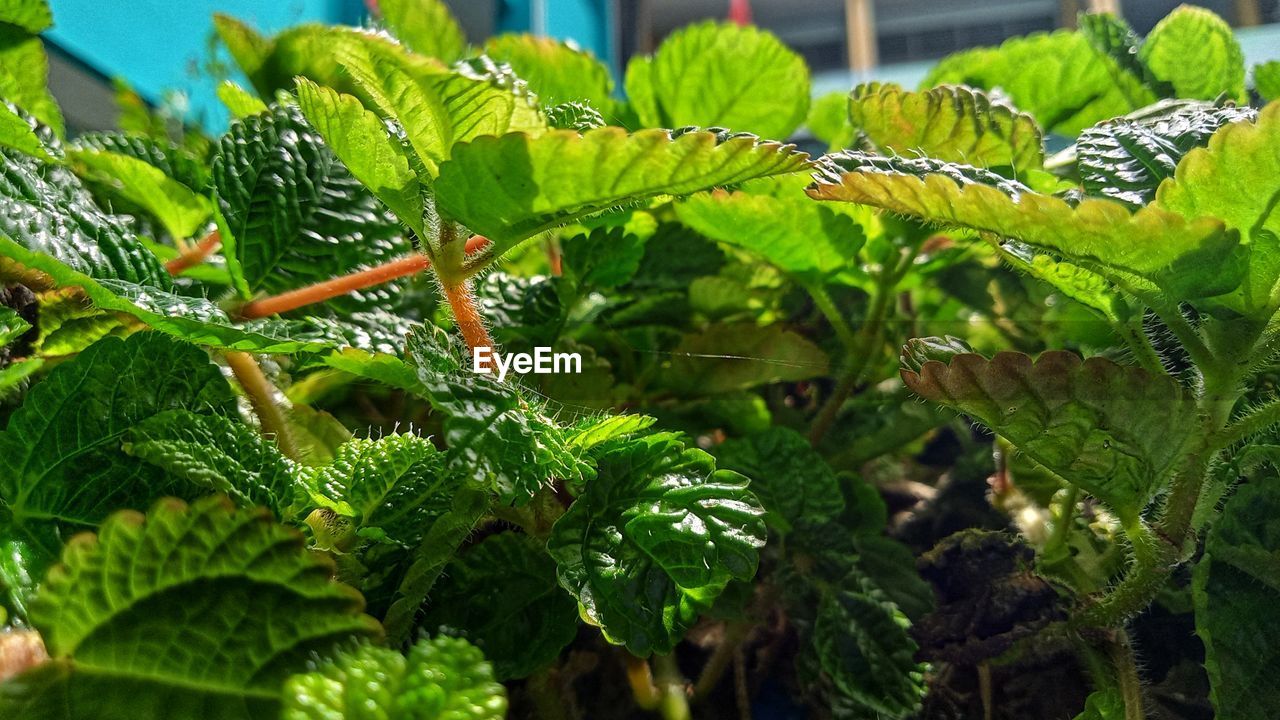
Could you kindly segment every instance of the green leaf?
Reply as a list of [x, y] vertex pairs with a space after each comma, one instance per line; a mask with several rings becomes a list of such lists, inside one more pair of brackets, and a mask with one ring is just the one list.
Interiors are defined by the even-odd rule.
[[35, 354], [55, 358], [74, 355], [84, 350], [98, 340], [109, 335], [128, 335], [128, 320], [114, 313], [105, 312], [85, 301], [84, 295], [74, 288], [65, 288], [42, 293], [39, 298], [39, 312], [37, 317], [38, 335], [32, 345]]
[[704, 394], [724, 393], [776, 382], [791, 382], [827, 375], [830, 361], [821, 349], [807, 338], [780, 325], [759, 326], [751, 323], [713, 324], [702, 331], [686, 335], [675, 349], [666, 381], [677, 391]]
[[353, 521], [358, 528], [377, 528], [380, 534], [390, 540], [411, 546], [416, 544], [432, 519], [448, 511], [448, 498], [458, 482], [444, 470], [445, 458], [428, 439], [410, 434], [394, 434], [378, 439], [354, 439], [340, 446], [330, 464], [300, 470], [301, 482], [310, 489], [313, 502]]
[[299, 320], [266, 319], [237, 324], [216, 304], [206, 299], [179, 295], [149, 287], [117, 280], [97, 281], [64, 265], [52, 256], [29, 250], [0, 235], [0, 254], [30, 268], [48, 274], [59, 287], [78, 287], [100, 310], [124, 313], [136, 318], [148, 326], [191, 343], [225, 349], [267, 353], [285, 353], [320, 352], [351, 347], [397, 353], [411, 324], [401, 318], [377, 311], [351, 313], [345, 320], [312, 317]]
[[1197, 425], [1195, 398], [1171, 377], [1151, 375], [1140, 368], [1120, 365], [1098, 356], [1082, 361], [1075, 354], [1059, 350], [1043, 353], [1034, 361], [1022, 353], [1002, 352], [989, 359], [972, 353], [954, 352], [947, 363], [934, 359], [908, 364], [910, 356], [920, 357], [922, 341], [911, 340], [904, 350], [903, 381], [918, 395], [968, 414], [991, 428], [1037, 462], [1110, 505], [1126, 521], [1132, 521], [1163, 484]]
[[229, 415], [235, 412], [233, 395], [225, 379], [203, 350], [157, 333], [139, 333], [125, 340], [106, 338], [57, 368], [31, 390], [0, 436], [0, 496], [8, 523], [43, 540], [46, 551], [57, 554], [49, 532], [55, 528], [80, 529], [97, 524], [112, 510], [125, 507], [139, 508], [166, 494], [204, 492], [125, 455], [119, 447], [126, 433], [144, 420], [169, 410], [189, 409], [205, 413]]
[[429, 718], [443, 720], [503, 720], [507, 714], [506, 688], [494, 680], [493, 672], [480, 650], [460, 639], [442, 637], [416, 642], [405, 656], [394, 650], [367, 645], [345, 652], [310, 672], [290, 678], [285, 686], [283, 720], [423, 720]]
[[217, 85], [216, 93], [233, 117], [240, 119], [250, 116], [267, 112], [268, 106], [251, 93], [232, 81], [228, 80]]
[[761, 177], [800, 171], [808, 167], [808, 156], [794, 152], [791, 146], [759, 141], [752, 136], [693, 131], [642, 130], [631, 135], [618, 128], [606, 127], [582, 133], [559, 130], [537, 137], [519, 133], [496, 137], [483, 137], [454, 148], [453, 158], [442, 166], [436, 189], [440, 211], [497, 243], [496, 253], [540, 232], [617, 205], [663, 195], [681, 195]]
[[220, 415], [198, 414], [190, 410], [166, 410], [145, 419], [133, 426], [125, 436], [124, 451], [130, 455], [160, 468], [170, 475], [210, 492], [225, 494], [242, 506], [266, 505], [282, 518], [290, 518], [289, 510], [294, 501], [294, 477], [291, 465], [273, 443], [264, 438], [260, 432], [236, 418]]
[[821, 141], [827, 143], [829, 152], [851, 147], [855, 141], [857, 131], [853, 126], [849, 116], [849, 93], [835, 91], [824, 95], [814, 101], [810, 109], [806, 124], [810, 132]]
[[1154, 102], [1156, 97], [1138, 78], [1121, 71], [1115, 60], [1096, 51], [1085, 36], [1077, 32], [1060, 31], [1049, 34], [1039, 33], [1011, 39], [996, 48], [978, 48], [951, 55], [935, 66], [922, 84], [923, 89], [942, 84], [963, 84], [987, 90], [1001, 89], [1016, 107], [1034, 116], [1046, 131], [1072, 135], [1098, 122], [1126, 113]]
[[467, 43], [461, 27], [453, 16], [446, 3], [441, 0], [380, 0], [378, 7], [384, 21], [391, 33], [416, 53], [450, 62], [463, 58], [467, 51]]
[[1057, 260], [1051, 254], [1038, 252], [1022, 243], [1007, 241], [1001, 245], [1001, 257], [1013, 267], [1053, 287], [1067, 297], [1080, 303], [1111, 320], [1118, 321], [1127, 319], [1130, 308], [1110, 281], [1098, 274], [1074, 264]]
[[1259, 95], [1266, 101], [1273, 101], [1280, 100], [1280, 60], [1273, 60], [1253, 66], [1254, 86]]
[[416, 626], [419, 612], [438, 578], [454, 555], [472, 533], [490, 505], [488, 492], [465, 485], [453, 494], [452, 503], [448, 511], [434, 520], [419, 544], [412, 552], [412, 562], [403, 574], [385, 618], [385, 625], [392, 645], [404, 644]]
[[[400, 257], [413, 249], [398, 223], [383, 211], [375, 197], [352, 175], [295, 107], [277, 106], [270, 112], [236, 121], [221, 141], [213, 165], [213, 181], [227, 228], [234, 239], [227, 251], [233, 273], [240, 272], [249, 292], [278, 293]], [[390, 304], [400, 286], [396, 284], [379, 286], [329, 304], [350, 309]]]
[[440, 328], [424, 327], [411, 333], [406, 359], [348, 351], [325, 358], [330, 366], [404, 390], [429, 400], [436, 411], [445, 415], [443, 437], [450, 451], [446, 455], [448, 471], [495, 492], [504, 503], [525, 504], [539, 489], [554, 480], [579, 483], [586, 468], [578, 456], [583, 448], [570, 443], [567, 432], [546, 415], [541, 400], [511, 382], [498, 382], [495, 375], [473, 374], [468, 356], [466, 369], [448, 334]]
[[1008, 166], [1017, 171], [1040, 169], [1044, 163], [1043, 138], [1034, 118], [997, 99], [993, 100], [983, 93], [964, 86], [946, 85], [918, 93], [906, 91], [894, 84], [871, 83], [858, 86], [853, 92], [849, 107], [853, 126], [864, 132], [873, 143], [887, 154], [913, 155], [918, 154], [945, 161], [984, 167]]
[[1113, 198], [1135, 207], [1144, 206], [1153, 200], [1160, 182], [1173, 176], [1178, 164], [1191, 149], [1205, 145], [1213, 133], [1225, 124], [1254, 120], [1258, 113], [1251, 108], [1217, 107], [1208, 104], [1166, 101], [1138, 114], [1106, 122], [1085, 130], [1080, 136], [1076, 147], [1077, 165], [1083, 188], [1088, 194]]
[[636, 275], [645, 252], [645, 238], [639, 234], [628, 232], [625, 227], [608, 228], [600, 226], [587, 233], [560, 240], [565, 272], [575, 277], [578, 283], [591, 287], [613, 288], [623, 285]]
[[68, 152], [68, 157], [82, 168], [88, 176], [111, 187], [127, 200], [143, 208], [158, 219], [171, 237], [183, 239], [192, 237], [205, 225], [211, 214], [212, 208], [207, 198], [197, 194], [188, 187], [147, 162], [117, 153], [90, 149], [75, 149]]
[[[48, 60], [41, 39], [19, 25], [0, 23], [0, 98], [15, 104], [52, 129], [60, 137], [64, 130], [62, 113], [47, 87], [48, 75]], [[43, 20], [32, 16], [28, 20], [34, 20], [38, 24]]]
[[433, 589], [423, 626], [461, 633], [493, 659], [494, 675], [499, 680], [524, 678], [549, 665], [578, 634], [577, 603], [557, 584], [556, 565], [539, 542], [526, 535], [508, 532], [490, 536], [461, 554], [451, 562], [444, 573], [445, 579]]
[[588, 451], [609, 441], [623, 438], [649, 428], [656, 422], [654, 418], [642, 415], [612, 415], [583, 419], [576, 423], [569, 429], [568, 442], [584, 451]]
[[300, 109], [311, 126], [322, 136], [332, 152], [346, 164], [348, 170], [404, 223], [414, 230], [420, 237], [425, 235], [423, 194], [416, 174], [411, 168], [408, 150], [400, 139], [389, 135], [386, 125], [355, 98], [318, 85], [306, 79], [299, 79], [297, 89]]
[[53, 18], [47, 0], [0, 0], [0, 23], [6, 23], [17, 26], [30, 33], [35, 34], [45, 31], [53, 25]]
[[818, 663], [846, 702], [850, 702], [880, 718], [908, 718], [918, 711], [924, 692], [924, 667], [914, 661], [915, 644], [907, 633], [909, 621], [870, 581], [854, 577], [844, 581], [845, 587], [823, 594], [812, 631]]
[[571, 130], [582, 133], [595, 128], [602, 127], [608, 124], [597, 110], [589, 104], [575, 101], [562, 103], [545, 109], [549, 128]]
[[1138, 79], [1160, 97], [1170, 97], [1175, 94], [1172, 86], [1158, 79], [1138, 57], [1142, 40], [1125, 20], [1110, 13], [1081, 13], [1078, 18], [1080, 32], [1098, 53], [1112, 59], [1115, 64], [1113, 71], [1118, 83], [1128, 82], [1132, 78]]
[[146, 163], [158, 169], [165, 175], [199, 193], [205, 190], [209, 181], [209, 170], [203, 156], [191, 148], [176, 144], [166, 137], [155, 137], [134, 132], [110, 131], [79, 134], [71, 144], [75, 149], [104, 152], [127, 156]]
[[1209, 297], [1230, 291], [1238, 285], [1244, 252], [1239, 248], [1239, 236], [1212, 218], [1187, 219], [1167, 210], [1150, 207], [1133, 212], [1115, 201], [1086, 199], [1074, 207], [1059, 198], [1030, 191], [1023, 186], [961, 166], [939, 163], [925, 159], [882, 158], [855, 151], [828, 156], [808, 194], [817, 199], [863, 203], [936, 223], [970, 228], [1020, 240], [1113, 278], [1135, 276], [1151, 281], [1178, 299]]
[[274, 98], [277, 92], [291, 90], [300, 75], [344, 93], [352, 90], [350, 79], [344, 75], [333, 47], [345, 37], [369, 34], [366, 30], [309, 23], [293, 26], [271, 38], [264, 37], [243, 23], [225, 15], [214, 13], [215, 30], [240, 68], [260, 97], [266, 99]]
[[36, 159], [0, 150], [0, 240], [26, 250], [50, 256], [78, 272], [100, 279], [118, 279], [164, 289], [170, 286], [169, 275], [159, 261], [119, 220], [108, 215], [98, 208], [77, 177], [64, 167], [45, 164]]
[[652, 57], [633, 57], [626, 71], [626, 92], [645, 127], [719, 127], [776, 139], [785, 139], [806, 119], [810, 100], [810, 79], [806, 61], [769, 32], [753, 27], [709, 21], [690, 25], [669, 34]]
[[585, 101], [609, 115], [613, 116], [613, 82], [607, 66], [593, 55], [570, 42], [532, 35], [505, 34], [492, 38], [485, 43], [485, 54], [497, 62], [508, 64], [517, 75], [528, 83], [530, 89], [538, 96], [544, 107], [548, 107], [571, 101]]
[[1178, 98], [1212, 100], [1224, 93], [1234, 100], [1245, 100], [1245, 68], [1243, 52], [1230, 26], [1210, 10], [1183, 4], [1161, 20], [1150, 32], [1140, 48], [1138, 58], [1154, 76], [1171, 85]]
[[821, 282], [836, 273], [851, 267], [867, 238], [859, 221], [870, 221], [865, 210], [851, 206], [826, 205], [814, 202], [803, 194], [809, 179], [798, 174], [752, 181], [733, 192], [719, 190], [692, 196], [677, 205], [677, 215], [683, 223], [704, 235], [717, 241], [745, 249], [762, 257], [780, 269], [808, 282]]
[[766, 538], [762, 511], [740, 474], [716, 469], [713, 458], [699, 450], [687, 448], [671, 434], [659, 434], [611, 445], [596, 456], [597, 476], [554, 526], [547, 549], [558, 565], [560, 584], [577, 598], [582, 618], [601, 627], [607, 639], [639, 655], [670, 652], [702, 610], [707, 609], [731, 580], [750, 580], [755, 574], [759, 550]]
[[1209, 676], [1213, 703], [1220, 720], [1263, 720], [1280, 701], [1280, 689], [1267, 680], [1266, 669], [1280, 660], [1280, 630], [1272, 621], [1280, 595], [1280, 534], [1275, 530], [1280, 513], [1280, 497], [1269, 477], [1260, 483], [1251, 482], [1240, 486], [1207, 536], [1204, 556], [1193, 570], [1193, 591], [1197, 634], [1205, 645], [1205, 667]]
[[16, 393], [21, 392], [27, 379], [40, 369], [46, 361], [40, 358], [32, 358], [8, 364], [0, 369], [0, 400], [10, 401]]
[[838, 515], [844, 510], [845, 502], [835, 473], [821, 456], [813, 450], [806, 438], [793, 430], [783, 427], [773, 427], [768, 430], [740, 439], [729, 439], [715, 449], [718, 466], [741, 473], [751, 480], [750, 488], [770, 515], [767, 519], [785, 531], [802, 521], [815, 522]]
[[34, 156], [47, 162], [54, 159], [43, 141], [37, 133], [38, 125], [34, 119], [8, 103], [0, 103], [0, 147], [11, 148], [28, 155]]
[[0, 348], [4, 348], [26, 333], [32, 326], [13, 309], [7, 306], [0, 305]]
[[197, 717], [220, 720], [273, 716], [281, 704], [281, 683], [292, 673], [302, 671], [314, 653], [323, 653], [347, 638], [380, 636], [377, 622], [361, 613], [363, 602], [358, 593], [332, 580], [332, 565], [318, 555], [306, 552], [302, 535], [274, 523], [266, 511], [235, 511], [225, 499], [211, 497], [189, 506], [171, 499], [158, 502], [145, 517], [131, 510], [115, 514], [103, 524], [97, 536], [82, 535], [67, 545], [62, 564], [50, 572], [30, 608], [31, 623], [40, 631], [53, 659], [0, 686], [0, 713], [37, 720], [93, 717], [103, 720]]
[[262, 96], [270, 97], [272, 89], [261, 87], [256, 79], [260, 74], [269, 60], [274, 42], [264, 37], [244, 23], [225, 14], [215, 13], [213, 19], [215, 31], [244, 75], [248, 77]]
[[1246, 277], [1238, 291], [1222, 302], [1243, 312], [1263, 318], [1269, 317], [1280, 304], [1280, 214], [1275, 211], [1275, 189], [1280, 183], [1280, 104], [1272, 103], [1263, 109], [1255, 123], [1239, 122], [1220, 128], [1210, 139], [1207, 147], [1193, 150], [1184, 157], [1171, 181], [1166, 181], [1157, 191], [1154, 207], [1178, 213], [1187, 218], [1213, 217], [1222, 220], [1228, 228], [1239, 231], [1243, 243], [1251, 249]]
[[1125, 708], [1123, 698], [1116, 689], [1093, 691], [1087, 698], [1084, 710], [1073, 720], [1125, 720]]
[[523, 86], [507, 67], [498, 65], [484, 57], [461, 63], [452, 70], [445, 70], [410, 54], [402, 47], [375, 36], [351, 34], [336, 46], [343, 66], [363, 93], [368, 96], [382, 114], [398, 122], [429, 176], [434, 177], [440, 164], [449, 158], [455, 144], [482, 136], [524, 131], [536, 134], [546, 127], [546, 121]]
[[415, 386], [408, 389], [427, 398], [436, 410], [446, 415], [443, 437], [448, 447], [448, 468], [478, 486], [491, 488], [504, 503], [524, 504], [541, 488], [556, 480], [571, 484], [581, 481], [584, 469], [576, 451], [567, 442], [564, 431], [543, 411], [542, 405], [535, 397], [526, 397], [513, 382], [499, 382], [494, 374], [481, 375], [473, 373], [456, 354], [448, 336], [438, 328], [425, 328], [410, 337], [409, 356], [417, 375]]

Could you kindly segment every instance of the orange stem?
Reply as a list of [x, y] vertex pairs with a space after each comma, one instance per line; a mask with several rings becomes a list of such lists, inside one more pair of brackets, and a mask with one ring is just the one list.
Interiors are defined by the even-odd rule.
[[218, 231], [214, 230], [196, 244], [185, 250], [177, 257], [166, 262], [165, 267], [170, 274], [176, 276], [188, 269], [205, 261], [209, 255], [221, 245], [221, 238]]
[[556, 241], [549, 238], [546, 242], [546, 248], [550, 271], [553, 276], [561, 276], [563, 272], [562, 267], [562, 254]]
[[[247, 303], [240, 309], [239, 316], [245, 319], [254, 319], [279, 314], [403, 277], [416, 274], [431, 267], [430, 260], [424, 255], [416, 254], [364, 270]], [[486, 237], [475, 235], [467, 241], [465, 249], [467, 253], [472, 253], [486, 246], [490, 242]]]
[[455, 322], [468, 348], [486, 347], [493, 348], [493, 342], [484, 323], [471, 290], [470, 282], [465, 280], [455, 285], [444, 285], [443, 290], [453, 312]]

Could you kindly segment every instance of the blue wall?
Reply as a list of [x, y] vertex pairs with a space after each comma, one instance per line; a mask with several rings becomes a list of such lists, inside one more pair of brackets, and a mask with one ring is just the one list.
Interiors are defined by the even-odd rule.
[[145, 98], [155, 103], [166, 90], [177, 89], [187, 92], [193, 117], [216, 129], [225, 122], [225, 114], [214, 93], [214, 83], [197, 69], [211, 57], [212, 17], [215, 12], [223, 12], [242, 19], [264, 32], [275, 32], [298, 22], [315, 21], [352, 23], [363, 15], [362, 0], [133, 0], [106, 3], [102, 0], [51, 0], [56, 27], [47, 34], [51, 40], [106, 76], [126, 78]]
[[[215, 84], [199, 68], [212, 57], [213, 13], [222, 12], [243, 20], [267, 35], [303, 21], [356, 24], [366, 15], [364, 0], [128, 0], [124, 2], [105, 2], [101, 0], [50, 0], [56, 23], [48, 38], [108, 77], [123, 77], [151, 102], [159, 101], [166, 90], [181, 90], [187, 95], [192, 118], [216, 132], [226, 123], [226, 114], [215, 94]], [[522, 32], [540, 29], [549, 36], [571, 38], [603, 59], [612, 59], [611, 0], [503, 0], [496, 25], [501, 32]]]

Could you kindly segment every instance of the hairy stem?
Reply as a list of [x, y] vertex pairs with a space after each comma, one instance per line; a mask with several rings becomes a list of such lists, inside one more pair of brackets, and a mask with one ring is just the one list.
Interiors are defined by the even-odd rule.
[[282, 453], [295, 461], [300, 460], [300, 454], [289, 427], [282, 408], [276, 399], [277, 391], [264, 374], [256, 359], [246, 352], [232, 351], [225, 354], [225, 360], [243, 389], [260, 421], [263, 433], [273, 438]]
[[415, 254], [367, 269], [247, 303], [240, 309], [239, 314], [243, 319], [254, 319], [275, 315], [322, 302], [396, 279], [416, 274], [430, 267], [430, 261], [425, 255]]
[[1134, 358], [1142, 368], [1154, 374], [1164, 375], [1168, 372], [1161, 359], [1142, 327], [1142, 320], [1140, 315], [1134, 322], [1130, 323], [1119, 321], [1112, 322], [1112, 326], [1125, 342], [1128, 347], [1134, 354]]
[[[255, 300], [244, 305], [238, 314], [245, 319], [255, 319], [279, 314], [328, 300], [404, 277], [417, 274], [431, 267], [431, 261], [423, 254], [415, 254], [366, 269], [276, 295]], [[466, 252], [471, 253], [488, 245], [488, 239], [482, 236], [474, 236], [466, 242]]]
[[468, 348], [473, 349], [480, 347], [493, 348], [493, 342], [475, 301], [469, 280], [464, 280], [457, 284], [443, 286], [444, 294], [452, 310], [455, 322]]
[[178, 256], [165, 263], [166, 270], [172, 275], [176, 276], [188, 269], [204, 262], [210, 254], [214, 252], [221, 244], [221, 237], [219, 231], [215, 230], [208, 234], [196, 244], [186, 249]]
[[1132, 648], [1126, 633], [1120, 631], [1117, 638], [1108, 643], [1108, 653], [1113, 664], [1124, 707], [1124, 720], [1145, 720], [1143, 704], [1141, 681], [1137, 671], [1136, 663]]
[[1244, 440], [1265, 430], [1270, 427], [1280, 423], [1280, 401], [1273, 401], [1256, 409], [1225, 428], [1218, 434], [1213, 443], [1213, 449], [1222, 449]]
[[1075, 620], [1076, 626], [1097, 627], [1112, 627], [1120, 625], [1147, 607], [1163, 585], [1174, 568], [1178, 555], [1177, 547], [1139, 521], [1125, 530], [1132, 547], [1133, 563], [1122, 580], [1095, 604], [1087, 608]]
[[1214, 357], [1201, 336], [1190, 324], [1179, 308], [1175, 307], [1167, 307], [1156, 301], [1151, 301], [1147, 303], [1179, 341], [1193, 363], [1202, 370], [1214, 365]]

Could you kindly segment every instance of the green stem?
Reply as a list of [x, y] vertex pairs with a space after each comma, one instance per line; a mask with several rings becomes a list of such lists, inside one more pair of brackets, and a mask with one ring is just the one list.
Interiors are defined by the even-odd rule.
[[653, 659], [656, 676], [656, 684], [661, 695], [658, 709], [664, 720], [692, 720], [685, 679], [677, 666], [674, 653], [665, 655], [655, 655]]
[[1079, 497], [1079, 488], [1074, 485], [1068, 485], [1066, 492], [1058, 511], [1054, 518], [1054, 526], [1044, 548], [1044, 554], [1048, 555], [1065, 545], [1069, 537], [1076, 507]]
[[1121, 624], [1147, 607], [1163, 585], [1172, 571], [1179, 556], [1177, 547], [1153, 532], [1144, 524], [1139, 521], [1125, 529], [1132, 545], [1133, 563], [1123, 579], [1095, 604], [1085, 609], [1072, 623], [1079, 627], [1113, 627]]
[[914, 250], [904, 253], [898, 265], [892, 268], [885, 268], [879, 277], [865, 321], [852, 341], [849, 352], [851, 364], [819, 413], [810, 429], [809, 439], [812, 446], [817, 446], [834, 424], [843, 406], [860, 383], [864, 374], [877, 355], [876, 346], [881, 340], [886, 317], [892, 305], [893, 289], [910, 268], [915, 256]]
[[1280, 399], [1262, 406], [1228, 426], [1213, 439], [1212, 448], [1218, 450], [1231, 446], [1267, 429], [1272, 426], [1280, 423]]
[[1125, 632], [1121, 631], [1116, 639], [1109, 643], [1108, 653], [1114, 666], [1120, 692], [1124, 706], [1125, 720], [1145, 720], [1141, 683], [1131, 645]]
[[394, 647], [402, 646], [409, 640], [417, 614], [434, 584], [448, 562], [470, 534], [488, 507], [488, 495], [482, 491], [464, 487], [455, 494], [450, 511], [437, 519], [414, 552], [414, 560], [406, 572], [396, 592], [396, 598], [388, 610], [383, 622], [389, 644]]
[[555, 668], [545, 668], [536, 672], [526, 680], [526, 689], [533, 702], [536, 715], [539, 720], [568, 720], [569, 716], [566, 710], [562, 689]]
[[1134, 358], [1141, 367], [1154, 374], [1167, 376], [1168, 372], [1146, 333], [1141, 326], [1142, 320], [1140, 314], [1133, 322], [1113, 321], [1112, 326], [1134, 354]]
[[857, 344], [856, 334], [836, 305], [824, 286], [816, 283], [803, 283], [803, 286], [813, 299], [818, 309], [827, 318], [846, 352], [852, 353], [855, 349]]
[[651, 666], [646, 659], [626, 653], [624, 659], [626, 666], [626, 674], [636, 705], [644, 710], [658, 710], [662, 700], [662, 694], [656, 686], [654, 680]]
[[705, 700], [714, 691], [726, 671], [732, 664], [736, 655], [752, 628], [752, 624], [745, 620], [734, 620], [726, 625], [723, 638], [703, 667], [694, 687], [693, 698], [698, 701]]
[[1213, 354], [1209, 349], [1198, 332], [1191, 326], [1179, 308], [1165, 306], [1146, 297], [1151, 308], [1175, 336], [1186, 351], [1190, 359], [1202, 372], [1206, 369], [1215, 365], [1215, 359]]

